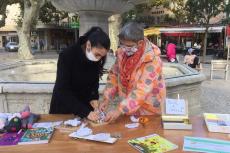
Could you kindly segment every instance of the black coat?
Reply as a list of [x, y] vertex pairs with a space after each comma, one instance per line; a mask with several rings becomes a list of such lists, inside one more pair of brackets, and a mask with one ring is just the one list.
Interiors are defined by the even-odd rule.
[[87, 117], [90, 112], [94, 109], [90, 104], [90, 100], [97, 100], [99, 97], [98, 91], [99, 85], [99, 62], [93, 62], [88, 60], [83, 49], [82, 50], [82, 45], [86, 43], [86, 39], [83, 37], [81, 37], [76, 45], [72, 46], [73, 47], [68, 48], [59, 54], [59, 57], [57, 65], [57, 71], [56, 82], [54, 87], [53, 92], [50, 108], [50, 114], [73, 114], [77, 115], [81, 117]]

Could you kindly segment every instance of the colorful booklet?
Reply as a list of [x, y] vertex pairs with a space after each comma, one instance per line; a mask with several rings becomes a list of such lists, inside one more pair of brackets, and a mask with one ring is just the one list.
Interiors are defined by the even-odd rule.
[[136, 149], [142, 153], [160, 153], [170, 151], [178, 148], [178, 146], [163, 138], [156, 134], [152, 134], [152, 135], [142, 137], [129, 140], [128, 141], [129, 144]]
[[204, 117], [208, 130], [208, 131], [212, 132], [229, 133], [230, 133], [230, 114], [220, 114], [208, 113], [204, 113]]
[[37, 128], [35, 129], [28, 129], [24, 134], [18, 143], [19, 145], [30, 144], [39, 144], [48, 143], [54, 131], [54, 129], [52, 128]]
[[21, 132], [15, 133], [5, 133], [1, 135], [0, 136], [0, 146], [13, 145], [17, 145], [19, 141], [23, 135], [24, 133], [20, 131]]
[[196, 152], [213, 153], [229, 153], [230, 151], [230, 141], [227, 141], [215, 139], [204, 138], [198, 137], [190, 137], [186, 136], [185, 138], [184, 136], [184, 142], [183, 151], [192, 151]]

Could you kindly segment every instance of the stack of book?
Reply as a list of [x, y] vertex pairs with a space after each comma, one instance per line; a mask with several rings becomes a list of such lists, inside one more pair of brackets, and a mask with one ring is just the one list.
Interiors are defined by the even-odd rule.
[[188, 114], [188, 103], [183, 99], [166, 99], [166, 101], [162, 108], [162, 124], [164, 129], [177, 129], [186, 130], [190, 130], [192, 129], [192, 125], [190, 122]]

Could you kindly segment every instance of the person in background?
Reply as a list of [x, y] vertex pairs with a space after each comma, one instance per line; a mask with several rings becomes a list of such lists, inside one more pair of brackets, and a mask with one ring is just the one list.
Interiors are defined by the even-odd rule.
[[[127, 23], [121, 30], [119, 37], [120, 44], [117, 53], [117, 58], [115, 63], [112, 67], [108, 75], [107, 83], [103, 95], [103, 101], [100, 103], [99, 110], [104, 111], [108, 110], [109, 104], [115, 104], [115, 108], [109, 111], [106, 115], [105, 121], [110, 122], [114, 121], [123, 114], [130, 115], [146, 115], [161, 114], [161, 103], [165, 101], [166, 91], [162, 70], [162, 62], [160, 58], [160, 49], [144, 37], [144, 31], [142, 26], [137, 23]], [[115, 101], [118, 100], [118, 103]]]
[[44, 47], [44, 43], [42, 39], [40, 39], [39, 42], [40, 49], [43, 53]]
[[168, 43], [166, 50], [166, 51], [168, 62], [177, 63], [178, 62], [176, 56], [176, 45], [174, 43], [170, 42], [171, 43]]
[[199, 63], [199, 59], [194, 53], [194, 49], [193, 48], [189, 48], [187, 53], [184, 58], [184, 64], [186, 64], [192, 68], [196, 68], [196, 67]]
[[92, 27], [89, 31], [79, 38], [78, 42], [74, 45], [66, 49], [60, 53], [57, 66], [57, 75], [52, 97], [49, 114], [73, 114], [77, 115], [82, 118], [87, 118], [90, 120], [95, 121], [99, 120], [99, 112], [97, 111], [98, 107], [97, 105], [99, 96], [98, 92], [99, 84], [99, 79], [103, 72], [103, 67], [105, 63], [107, 53], [110, 48], [110, 40], [107, 34], [99, 27]]

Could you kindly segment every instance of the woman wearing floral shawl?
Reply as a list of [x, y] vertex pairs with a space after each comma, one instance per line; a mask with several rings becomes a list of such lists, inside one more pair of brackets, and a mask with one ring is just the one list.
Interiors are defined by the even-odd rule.
[[149, 41], [144, 36], [143, 28], [137, 23], [127, 23], [121, 30], [119, 37], [120, 43], [119, 48], [117, 51], [117, 58], [115, 63], [111, 69], [108, 76], [106, 87], [104, 91], [103, 102], [101, 102], [99, 109], [105, 112], [109, 105], [109, 103], [113, 103], [115, 98], [119, 99], [119, 102], [116, 108], [107, 113], [105, 121], [110, 122], [116, 120], [119, 116], [123, 114], [132, 115], [146, 115], [161, 114], [160, 104], [165, 100], [166, 90], [164, 80], [162, 74], [162, 62], [160, 58], [160, 49]]

